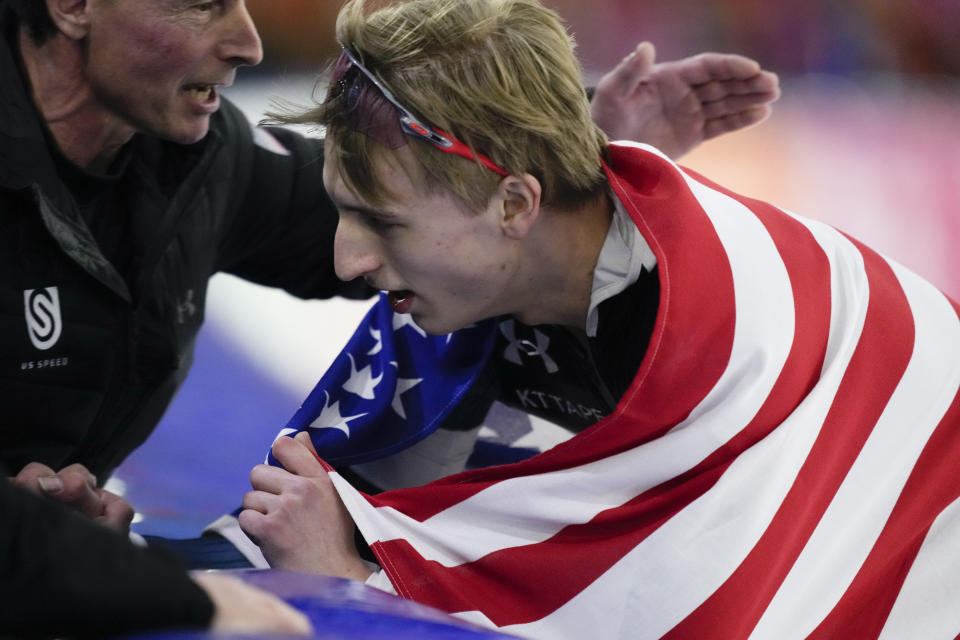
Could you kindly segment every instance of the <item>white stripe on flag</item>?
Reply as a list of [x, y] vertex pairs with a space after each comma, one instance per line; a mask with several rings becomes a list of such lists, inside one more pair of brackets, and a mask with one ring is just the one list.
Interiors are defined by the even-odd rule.
[[750, 638], [782, 638], [786, 629], [801, 639], [811, 633], [836, 604], [856, 575], [884, 526], [923, 447], [953, 401], [960, 378], [954, 355], [960, 350], [960, 325], [955, 312], [945, 297], [931, 285], [899, 265], [891, 264], [914, 314], [915, 332], [914, 351], [903, 376], [857, 458], [802, 552], [759, 622]]
[[[858, 339], [863, 327], [861, 322], [855, 324], [836, 322], [833, 318], [861, 317], [865, 311], [870, 298], [869, 286], [865, 276], [863, 259], [859, 252], [846, 237], [835, 228], [822, 222], [801, 217], [789, 211], [780, 210], [806, 227], [820, 247], [825, 253], [830, 265], [831, 283], [831, 324], [824, 359], [824, 368], [836, 362], [841, 348], [845, 349], [850, 339]], [[843, 358], [844, 368], [849, 358]], [[836, 295], [841, 289], [845, 295]]]
[[[710, 220], [727, 254], [733, 277], [735, 312], [735, 334], [729, 363], [723, 374], [707, 396], [673, 432], [694, 425], [700, 436], [713, 432], [713, 442], [707, 454], [725, 443], [751, 421], [764, 403], [780, 374], [794, 341], [796, 314], [792, 287], [788, 273], [777, 248], [765, 227], [752, 211], [736, 200], [681, 173], [692, 193]], [[735, 423], [731, 424], [730, 397], [743, 403]], [[726, 414], [722, 420], [710, 420], [707, 415], [717, 410]]]
[[960, 634], [960, 557], [960, 499], [947, 507], [936, 519], [931, 527], [907, 576], [878, 640], [912, 640], [916, 638], [927, 640], [952, 640]]

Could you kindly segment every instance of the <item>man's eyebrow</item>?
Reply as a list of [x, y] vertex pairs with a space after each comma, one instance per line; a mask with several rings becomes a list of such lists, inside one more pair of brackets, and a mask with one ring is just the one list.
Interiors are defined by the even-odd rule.
[[349, 200], [342, 198], [335, 193], [328, 193], [334, 205], [337, 209], [343, 209], [348, 211], [352, 211], [376, 218], [394, 218], [399, 217], [394, 212], [381, 209], [353, 200]]
[[343, 200], [330, 193], [330, 196], [334, 204], [338, 209], [343, 210], [360, 213], [372, 217], [382, 219], [392, 219], [398, 217], [397, 214], [387, 210], [379, 209], [360, 203]]

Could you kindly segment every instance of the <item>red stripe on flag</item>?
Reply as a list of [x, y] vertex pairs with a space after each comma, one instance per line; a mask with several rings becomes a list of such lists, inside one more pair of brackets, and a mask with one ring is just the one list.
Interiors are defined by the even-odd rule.
[[[900, 589], [930, 527], [939, 514], [960, 496], [960, 393], [958, 393], [923, 449], [882, 532], [854, 580], [838, 604], [810, 636], [815, 639], [848, 638], [877, 638], [889, 615]], [[955, 312], [960, 316], [960, 307], [951, 300]]]
[[764, 534], [739, 567], [721, 587], [666, 637], [679, 638], [716, 637], [719, 628], [724, 638], [746, 638], [754, 628], [809, 539], [897, 386], [910, 359], [914, 338], [912, 315], [903, 291], [888, 264], [870, 249], [857, 244], [864, 258], [870, 294], [863, 330], [823, 426], [794, 483]]
[[[637, 375], [618, 406], [617, 414], [627, 412], [636, 433], [643, 435], [642, 439], [622, 443], [625, 448], [653, 440], [663, 435], [687, 417], [713, 387], [727, 366], [733, 342], [736, 318], [732, 272], [724, 249], [713, 225], [681, 174], [670, 164], [652, 153], [639, 153], [614, 146], [609, 149], [610, 167], [605, 167], [612, 188], [633, 218], [657, 259], [660, 282], [660, 303], [655, 329]], [[618, 428], [610, 421], [598, 425], [589, 435], [600, 452], [609, 438], [619, 439]], [[642, 184], [624, 182], [618, 175], [643, 176]]]

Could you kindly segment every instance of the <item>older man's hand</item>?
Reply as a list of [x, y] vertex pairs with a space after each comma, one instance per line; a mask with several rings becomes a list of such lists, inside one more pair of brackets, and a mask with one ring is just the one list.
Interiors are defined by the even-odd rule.
[[62, 503], [90, 518], [100, 523], [123, 533], [127, 533], [134, 514], [133, 506], [121, 497], [97, 486], [97, 478], [82, 464], [73, 464], [57, 471], [39, 462], [30, 462], [11, 480], [16, 485], [24, 489], [47, 497]]
[[643, 42], [598, 82], [591, 107], [595, 122], [613, 139], [626, 139], [652, 144], [675, 160], [707, 139], [762, 122], [772, 113], [771, 104], [780, 97], [779, 79], [775, 74], [764, 70], [756, 60], [733, 54], [705, 53], [671, 62], [654, 64], [655, 50], [651, 43]]

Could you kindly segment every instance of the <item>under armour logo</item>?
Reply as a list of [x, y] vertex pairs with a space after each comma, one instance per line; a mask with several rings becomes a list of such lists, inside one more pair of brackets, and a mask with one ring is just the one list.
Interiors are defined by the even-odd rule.
[[46, 350], [54, 346], [61, 335], [62, 325], [58, 291], [58, 287], [47, 287], [42, 289], [32, 289], [24, 290], [25, 315], [29, 338], [34, 346], [40, 350]]
[[521, 351], [528, 356], [534, 356], [542, 358], [545, 368], [548, 373], [558, 372], [559, 368], [556, 363], [547, 353], [550, 341], [549, 337], [538, 330], [533, 328], [535, 342], [525, 339], [517, 339], [515, 335], [515, 328], [513, 319], [507, 319], [500, 324], [500, 332], [511, 342], [504, 351], [503, 357], [508, 361], [518, 365], [522, 365], [522, 360], [520, 356]]
[[181, 302], [178, 298], [177, 305], [177, 312], [178, 324], [184, 324], [186, 320], [186, 316], [193, 316], [196, 312], [196, 307], [193, 303], [194, 292], [192, 288], [186, 291], [185, 301]]

